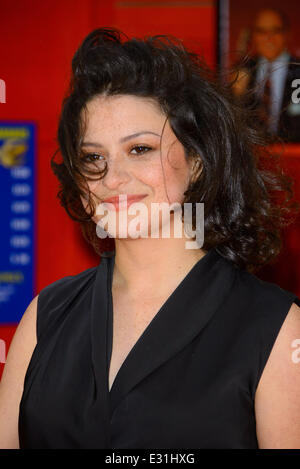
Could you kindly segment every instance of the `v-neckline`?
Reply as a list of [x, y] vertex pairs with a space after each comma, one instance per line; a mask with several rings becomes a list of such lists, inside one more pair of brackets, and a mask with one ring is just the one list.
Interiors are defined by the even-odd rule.
[[109, 387], [109, 374], [111, 362], [113, 342], [113, 332], [114, 334], [113, 323], [114, 316], [113, 307], [113, 301], [112, 288], [113, 276], [115, 261], [115, 251], [110, 251], [105, 253], [107, 258], [109, 259], [108, 270], [108, 288], [108, 314], [109, 318], [108, 329], [108, 361], [107, 370], [108, 368], [107, 385], [109, 394], [111, 395], [114, 386], [123, 366], [126, 366], [127, 359], [131, 360], [130, 359], [130, 355], [135, 352], [135, 350], [139, 345], [139, 343], [143, 340], [143, 336], [149, 333], [147, 329], [151, 329], [152, 324], [156, 319], [157, 316], [161, 315], [163, 311], [167, 304], [174, 295], [176, 295], [177, 291], [185, 281], [188, 281], [189, 276], [193, 274], [193, 271], [201, 260], [209, 254], [209, 251], [197, 261], [186, 274], [175, 288], [166, 299], [155, 314], [133, 345], [127, 354], [121, 365], [118, 370], [113, 381], [110, 390]]
[[[92, 356], [98, 388], [103, 392], [112, 412], [120, 399], [136, 384], [178, 351], [202, 329], [222, 302], [233, 281], [233, 274], [234, 268], [213, 249], [200, 258], [193, 266], [165, 301], [129, 351], [121, 365], [109, 390], [109, 370], [112, 352], [113, 328], [113, 309], [112, 284], [115, 259], [114, 251], [106, 252], [102, 258], [98, 268], [92, 300]], [[201, 312], [195, 311], [194, 305], [201, 301]]]

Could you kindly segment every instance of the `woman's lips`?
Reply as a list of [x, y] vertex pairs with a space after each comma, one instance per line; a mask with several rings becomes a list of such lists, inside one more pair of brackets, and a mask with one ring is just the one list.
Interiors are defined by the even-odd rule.
[[119, 196], [115, 196], [110, 198], [104, 199], [102, 202], [104, 205], [109, 203], [113, 205], [114, 206], [116, 211], [122, 210], [127, 208], [133, 203], [138, 202], [147, 196], [147, 194], [138, 195], [134, 195], [120, 194]]

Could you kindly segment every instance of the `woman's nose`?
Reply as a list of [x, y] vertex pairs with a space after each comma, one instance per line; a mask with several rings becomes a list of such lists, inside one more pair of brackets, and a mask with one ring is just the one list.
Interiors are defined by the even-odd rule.
[[109, 189], [115, 190], [118, 186], [127, 182], [130, 180], [130, 176], [129, 172], [128, 163], [121, 158], [117, 158], [117, 159], [109, 161], [107, 166], [107, 170], [106, 174], [102, 180], [104, 186], [105, 186]]

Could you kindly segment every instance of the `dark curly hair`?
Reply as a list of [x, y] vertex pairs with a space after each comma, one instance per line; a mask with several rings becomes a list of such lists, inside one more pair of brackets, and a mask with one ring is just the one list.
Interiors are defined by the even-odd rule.
[[[90, 215], [84, 210], [80, 197], [88, 189], [86, 172], [80, 157], [84, 125], [82, 113], [89, 101], [97, 95], [131, 95], [154, 98], [167, 118], [174, 133], [183, 146], [187, 158], [194, 158], [199, 171], [184, 194], [184, 202], [204, 202], [205, 214], [204, 250], [214, 248], [237, 267], [253, 271], [274, 259], [281, 249], [281, 228], [290, 222], [296, 207], [292, 197], [292, 180], [284, 174], [278, 163], [278, 157], [272, 154], [258, 127], [253, 123], [254, 115], [243, 108], [233, 99], [230, 87], [207, 67], [199, 56], [186, 48], [180, 40], [168, 35], [160, 35], [122, 40], [122, 32], [114, 28], [103, 27], [95, 30], [87, 36], [75, 54], [72, 63], [72, 75], [69, 92], [64, 100], [58, 130], [59, 149], [51, 160], [51, 166], [60, 183], [58, 195], [61, 204], [72, 219], [80, 223], [84, 237], [94, 248], [99, 256], [107, 247], [107, 240], [98, 239], [93, 218], [95, 208], [89, 199]], [[61, 162], [55, 162], [54, 158], [59, 152], [62, 157]], [[104, 177], [106, 173], [98, 172], [98, 177]]]

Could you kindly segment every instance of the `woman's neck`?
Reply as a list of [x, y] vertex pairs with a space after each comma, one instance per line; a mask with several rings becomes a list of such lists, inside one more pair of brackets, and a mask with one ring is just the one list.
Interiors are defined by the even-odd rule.
[[182, 238], [161, 239], [143, 238], [138, 239], [115, 239], [115, 262], [113, 278], [113, 288], [120, 289], [133, 295], [150, 294], [155, 290], [155, 296], [162, 296], [167, 292], [174, 289], [193, 267], [207, 252], [202, 249], [186, 249], [185, 243], [186, 239]]

